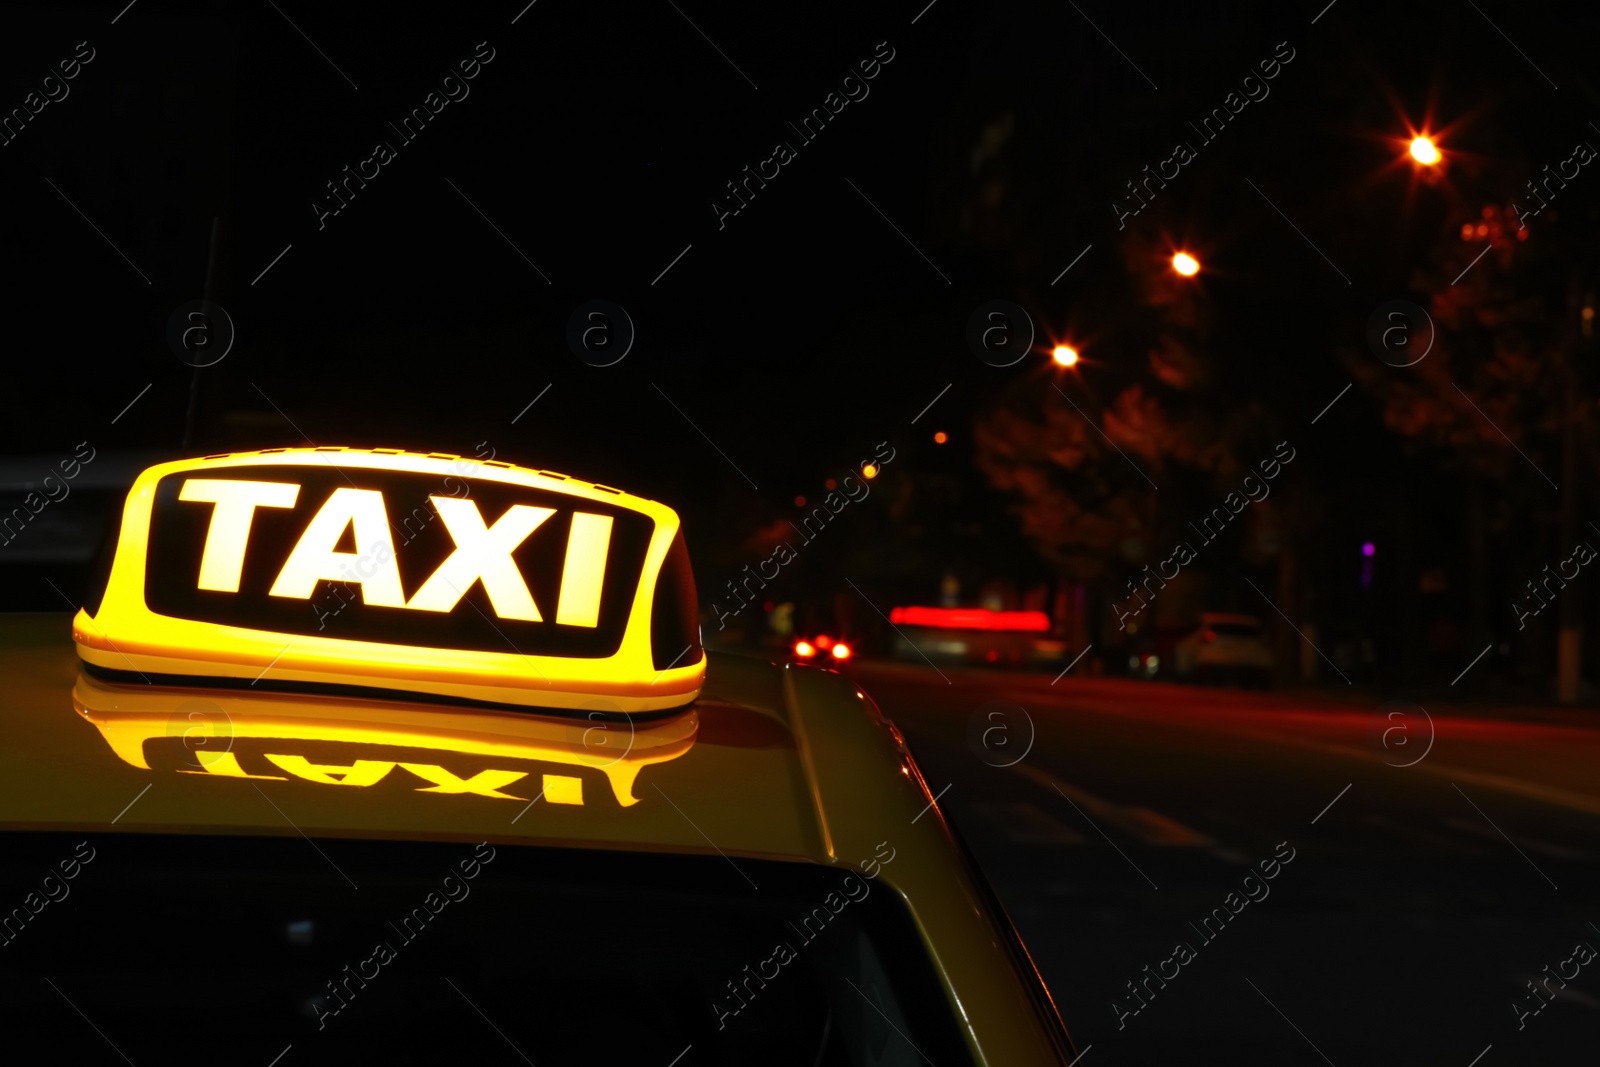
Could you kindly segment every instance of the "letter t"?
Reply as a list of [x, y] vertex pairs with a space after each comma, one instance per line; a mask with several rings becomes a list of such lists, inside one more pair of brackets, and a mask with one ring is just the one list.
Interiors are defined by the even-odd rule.
[[201, 562], [198, 585], [200, 589], [236, 593], [239, 588], [245, 551], [256, 507], [288, 508], [294, 506], [300, 488], [299, 484], [217, 479], [188, 479], [181, 487], [177, 498], [187, 502], [208, 502], [214, 505]]

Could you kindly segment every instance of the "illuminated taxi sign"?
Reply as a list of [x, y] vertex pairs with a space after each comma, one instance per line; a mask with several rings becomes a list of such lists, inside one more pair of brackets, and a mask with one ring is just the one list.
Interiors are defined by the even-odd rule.
[[439, 698], [575, 710], [602, 696], [622, 712], [657, 711], [686, 705], [697, 695], [704, 672], [693, 586], [678, 516], [664, 505], [554, 474], [495, 462], [379, 450], [300, 448], [218, 456], [162, 464], [142, 472], [128, 494], [110, 579], [96, 611], [81, 610], [73, 624], [80, 656], [92, 671], [119, 679], [300, 688], [351, 687], [400, 690]]

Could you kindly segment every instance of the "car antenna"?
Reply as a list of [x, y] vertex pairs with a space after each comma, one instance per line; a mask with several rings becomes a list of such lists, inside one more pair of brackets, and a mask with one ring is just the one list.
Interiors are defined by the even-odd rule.
[[[210, 231], [207, 268], [203, 294], [203, 300], [208, 304], [215, 303], [216, 293], [221, 266], [222, 222], [221, 216], [213, 215]], [[201, 375], [201, 367], [192, 367], [188, 401], [186, 410], [182, 450], [186, 453], [191, 447], [194, 439], [198, 411]]]

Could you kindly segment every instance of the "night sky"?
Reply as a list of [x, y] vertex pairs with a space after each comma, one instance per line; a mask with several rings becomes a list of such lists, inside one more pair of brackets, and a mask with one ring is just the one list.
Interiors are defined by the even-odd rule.
[[[37, 6], [13, 9], [3, 45], [7, 100], [18, 104], [62, 61], [93, 55], [0, 153], [12, 342], [4, 449], [14, 455], [65, 455], [84, 438], [105, 449], [182, 453], [192, 375], [165, 339], [174, 309], [207, 295], [226, 308], [238, 332], [226, 359], [201, 373], [189, 452], [324, 443], [483, 453], [624, 487], [684, 509], [697, 544], [739, 539], [892, 441], [925, 470], [931, 430], [953, 431], [947, 465], [978, 510], [1004, 511], [971, 466], [971, 422], [1008, 389], [1049, 387], [1043, 356], [1003, 369], [976, 360], [963, 339], [969, 313], [990, 298], [1028, 308], [1043, 348], [1068, 337], [1084, 348], [1077, 395], [1102, 405], [1142, 375], [1162, 309], [1150, 299], [1176, 247], [1200, 255], [1212, 391], [1190, 400], [1254, 418], [1264, 435], [1316, 442], [1305, 463], [1333, 514], [1380, 531], [1392, 502], [1448, 493], [1384, 427], [1381, 408], [1357, 388], [1312, 429], [1307, 423], [1350, 382], [1368, 314], [1387, 299], [1427, 300], [1417, 276], [1454, 208], [1566, 158], [1598, 113], [1582, 20], [1558, 4], [1496, 11], [1461, 2], [1406, 10], [1376, 3], [1204, 5], [1162, 9], [1035, 4], [775, 7], [569, 4], [323, 10], [265, 3]], [[623, 306], [638, 333], [625, 359], [609, 368], [580, 363], [565, 342], [570, 314], [595, 298]], [[1451, 171], [1431, 182], [1403, 157], [1406, 138], [1422, 129], [1442, 136]], [[1194, 155], [1136, 216], [1127, 184], [1170, 158], [1181, 141]], [[788, 160], [734, 215], [726, 186], [775, 156]], [[1596, 203], [1585, 170], [1552, 216], [1577, 220]], [[411, 141], [390, 124], [448, 95]], [[832, 100], [839, 110], [811, 141], [793, 127]], [[336, 213], [326, 184], [375, 166], [353, 185]], [[1195, 124], [1246, 96], [1209, 141]]]

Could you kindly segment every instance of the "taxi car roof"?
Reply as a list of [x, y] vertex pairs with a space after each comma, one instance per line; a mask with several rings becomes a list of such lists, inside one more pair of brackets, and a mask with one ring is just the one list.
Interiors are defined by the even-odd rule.
[[[715, 848], [729, 854], [828, 862], [825, 821], [806, 771], [783, 669], [761, 659], [713, 652], [707, 685], [693, 711], [632, 722], [418, 703], [244, 690], [112, 685], [81, 675], [62, 613], [0, 616], [0, 676], [7, 680], [9, 708], [0, 719], [0, 826], [9, 828], [286, 834], [480, 840], [488, 837], [565, 846], [701, 852]], [[496, 790], [502, 797], [448, 792], [429, 780], [392, 771], [371, 788], [341, 787], [337, 773], [321, 784], [275, 772], [296, 790], [273, 793], [280, 814], [248, 780], [217, 782], [190, 762], [184, 773], [158, 773], [125, 762], [109, 742], [121, 735], [123, 752], [138, 752], [141, 743], [176, 741], [200, 720], [212, 719], [219, 736], [189, 740], [193, 751], [252, 748], [308, 758], [313, 766], [348, 766], [358, 758], [446, 768], [443, 777], [469, 780], [481, 766], [528, 770], [526, 757], [546, 741], [526, 779]], [[795, 669], [824, 677], [833, 711], [864, 719], [878, 717], [850, 683], [825, 671]], [[583, 780], [583, 804], [530, 802], [539, 794], [540, 771]], [[656, 769], [615, 794], [608, 795], [607, 784], [648, 765]], [[883, 748], [879, 772], [902, 778], [893, 748]], [[661, 738], [688, 742], [669, 758], [658, 760]], [[117, 814], [148, 784], [153, 788], [119, 819]], [[535, 746], [513, 751], [525, 739]]]
[[[1049, 996], [1022, 978], [1033, 967], [1018, 943], [1014, 956], [991, 918], [996, 908], [969, 868], [899, 732], [852, 682], [832, 671], [713, 652], [700, 699], [690, 712], [628, 724], [497, 711], [263, 692], [109, 685], [85, 675], [73, 653], [68, 615], [0, 614], [0, 676], [7, 680], [7, 705], [0, 717], [0, 830], [287, 836], [461, 842], [720, 856], [748, 883], [740, 857], [818, 864], [846, 873], [873, 867], [903, 900], [920, 930], [978, 1063], [1065, 1063]], [[216, 740], [226, 749], [183, 766]]]

